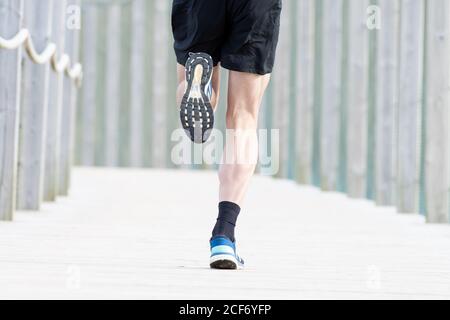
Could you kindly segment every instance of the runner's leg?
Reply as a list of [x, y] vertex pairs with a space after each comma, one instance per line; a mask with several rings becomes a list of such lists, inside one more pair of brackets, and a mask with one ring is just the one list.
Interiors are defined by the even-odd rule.
[[[234, 203], [241, 206], [246, 193], [251, 178], [255, 172], [258, 150], [257, 129], [259, 112], [263, 96], [270, 80], [270, 74], [262, 75], [230, 71], [229, 79], [228, 98], [228, 106], [226, 120], [227, 129], [237, 130], [234, 136], [234, 141], [227, 141], [227, 146], [225, 147], [224, 160], [219, 172], [220, 188], [220, 202], [226, 201]], [[242, 157], [242, 150], [252, 150], [252, 153]]]

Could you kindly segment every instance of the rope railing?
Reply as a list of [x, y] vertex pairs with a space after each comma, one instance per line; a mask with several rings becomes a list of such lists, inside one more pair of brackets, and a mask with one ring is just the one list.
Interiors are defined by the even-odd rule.
[[56, 73], [60, 73], [64, 72], [70, 79], [74, 81], [77, 86], [80, 87], [82, 83], [82, 79], [83, 75], [82, 66], [80, 63], [75, 63], [72, 67], [70, 57], [66, 54], [62, 54], [58, 61], [57, 48], [55, 44], [50, 42], [44, 50], [40, 53], [37, 52], [30, 33], [27, 29], [22, 29], [13, 37], [9, 39], [5, 39], [0, 36], [0, 49], [14, 50], [19, 48], [23, 44], [29, 57], [34, 63], [42, 65], [50, 62], [51, 67]]

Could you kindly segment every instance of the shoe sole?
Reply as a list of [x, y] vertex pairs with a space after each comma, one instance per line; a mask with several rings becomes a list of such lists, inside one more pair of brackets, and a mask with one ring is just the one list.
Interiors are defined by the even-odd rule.
[[219, 255], [211, 257], [210, 264], [211, 269], [228, 270], [234, 270], [243, 269], [243, 266], [239, 264], [235, 258], [229, 255]]
[[209, 98], [205, 93], [205, 89], [212, 77], [213, 69], [213, 63], [212, 59], [209, 55], [200, 53], [191, 54], [186, 64], [186, 78], [188, 86], [185, 94], [183, 97], [180, 109], [180, 119], [184, 130], [191, 140], [195, 143], [201, 144], [206, 142], [210, 137], [214, 124], [214, 112]]

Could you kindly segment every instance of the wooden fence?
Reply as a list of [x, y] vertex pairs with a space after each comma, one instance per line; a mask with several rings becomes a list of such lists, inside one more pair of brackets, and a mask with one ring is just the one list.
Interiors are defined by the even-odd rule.
[[[314, 184], [324, 190], [346, 192], [350, 197], [372, 199], [379, 205], [396, 206], [401, 213], [423, 212], [429, 222], [449, 222], [449, 193], [450, 49], [450, 1], [443, 0], [283, 0], [284, 9], [276, 69], [263, 104], [260, 127], [280, 129], [280, 169], [278, 177], [293, 179], [302, 184]], [[175, 66], [170, 25], [171, 1], [161, 0], [150, 1], [135, 0], [110, 2], [85, 2], [83, 6], [84, 25], [82, 58], [86, 67], [86, 80], [78, 110], [77, 163], [81, 165], [152, 167], [175, 167], [170, 160], [171, 143], [170, 135], [178, 126], [177, 107], [175, 103]], [[223, 130], [226, 101], [222, 99], [217, 114], [219, 129]], [[226, 92], [226, 72], [222, 76], [222, 92]]]
[[[443, 0], [283, 0], [284, 7], [277, 63], [261, 112], [261, 128], [279, 129], [279, 169], [277, 177], [291, 179], [303, 184], [313, 184], [327, 191], [346, 192], [350, 197], [372, 199], [379, 205], [394, 206], [402, 213], [422, 212], [429, 222], [449, 222], [450, 154], [450, 1]], [[37, 209], [42, 200], [52, 200], [58, 195], [66, 195], [69, 186], [74, 120], [76, 114], [76, 161], [77, 165], [176, 168], [171, 159], [171, 133], [179, 127], [175, 100], [176, 76], [170, 24], [171, 0], [83, 0], [80, 56], [84, 66], [84, 84], [77, 104], [76, 90], [69, 77], [62, 78], [60, 73], [52, 73], [48, 64], [38, 65], [31, 62], [20, 47], [15, 50], [0, 48], [0, 219], [11, 219], [16, 203], [20, 209]], [[38, 53], [51, 40], [77, 61], [78, 52], [78, 31], [61, 27], [67, 4], [76, 4], [78, 0], [0, 0], [0, 39], [12, 38], [23, 26], [29, 29]], [[226, 95], [222, 94], [217, 116], [217, 129], [225, 130]], [[227, 73], [222, 72], [222, 93], [226, 92]], [[209, 166], [191, 166], [197, 169]]]
[[81, 65], [70, 62], [78, 60], [79, 24], [80, 8], [78, 0], [0, 0], [0, 220], [12, 220], [15, 209], [26, 210], [38, 210], [43, 201], [54, 201], [57, 196], [68, 194], [73, 152], [73, 130], [75, 123], [74, 111], [76, 106], [77, 86], [81, 81]]

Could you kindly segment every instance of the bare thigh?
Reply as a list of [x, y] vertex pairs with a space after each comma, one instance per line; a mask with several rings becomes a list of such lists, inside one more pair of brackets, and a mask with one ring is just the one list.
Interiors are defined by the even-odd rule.
[[264, 75], [259, 75], [234, 71], [230, 71], [228, 83], [228, 98], [227, 121], [227, 128], [232, 129], [254, 129], [257, 122], [260, 108], [265, 91], [270, 81], [270, 74]]

